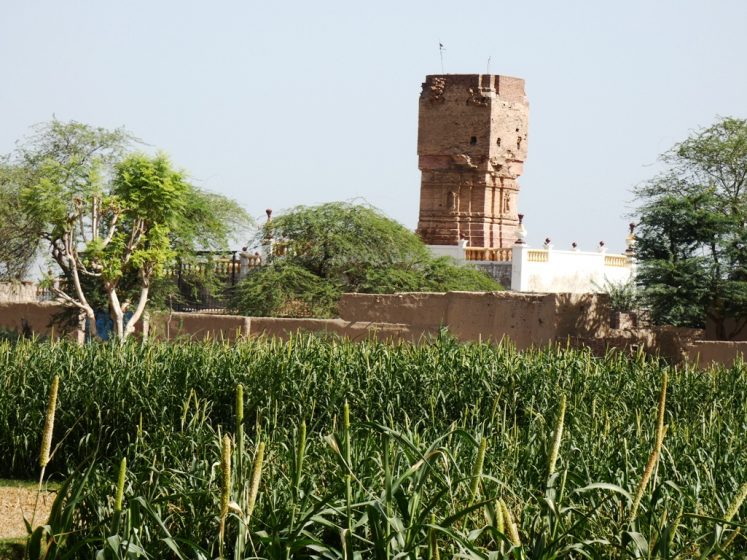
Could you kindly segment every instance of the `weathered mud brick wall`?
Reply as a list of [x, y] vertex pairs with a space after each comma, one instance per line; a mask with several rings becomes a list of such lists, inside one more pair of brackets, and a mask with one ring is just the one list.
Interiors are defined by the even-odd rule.
[[344, 294], [338, 307], [341, 318], [351, 323], [400, 324], [418, 328], [425, 332], [438, 332], [439, 327], [446, 327], [453, 336], [464, 341], [500, 341], [506, 337], [519, 349], [546, 345], [565, 337], [607, 332], [608, 310], [597, 294], [521, 294], [510, 292], [449, 292], [445, 293], [410, 293], [378, 295], [364, 294]]
[[428, 245], [456, 245], [460, 239], [467, 239], [471, 247], [511, 247], [517, 238], [518, 220], [518, 178], [522, 173], [527, 150], [528, 105], [522, 79], [495, 75], [426, 75], [419, 101], [418, 151], [421, 174], [421, 191], [418, 233]]
[[8, 283], [4, 282], [0, 282], [0, 303], [28, 303], [38, 301], [37, 292], [37, 287], [35, 284], [28, 282]]
[[34, 335], [42, 337], [54, 336], [56, 338], [65, 337], [82, 342], [85, 334], [80, 330], [73, 326], [64, 327], [59, 324], [55, 324], [55, 319], [66, 309], [62, 305], [51, 302], [27, 302], [23, 303], [11, 302], [0, 302], [0, 331], [9, 331], [24, 335]]

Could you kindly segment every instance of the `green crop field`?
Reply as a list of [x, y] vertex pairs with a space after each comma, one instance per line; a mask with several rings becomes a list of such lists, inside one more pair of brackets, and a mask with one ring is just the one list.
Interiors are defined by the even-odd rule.
[[510, 345], [460, 344], [444, 335], [431, 344], [416, 346], [298, 337], [286, 343], [259, 340], [236, 344], [75, 345], [25, 342], [0, 344], [0, 478], [39, 478], [40, 447], [53, 377], [60, 376], [50, 456], [43, 476], [62, 483], [48, 526], [37, 530], [26, 548], [30, 558], [537, 558], [747, 558], [747, 378], [745, 365], [707, 370], [671, 366], [644, 356], [613, 353], [598, 359], [587, 352], [554, 347], [517, 353]]

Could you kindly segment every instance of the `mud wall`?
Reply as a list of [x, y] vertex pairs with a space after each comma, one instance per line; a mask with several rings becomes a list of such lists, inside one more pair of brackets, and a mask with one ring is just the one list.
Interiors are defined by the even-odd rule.
[[36, 284], [29, 282], [0, 282], [0, 303], [28, 303], [38, 301]]
[[187, 338], [193, 340], [219, 340], [232, 341], [243, 338], [264, 336], [279, 338], [285, 340], [295, 333], [304, 332], [339, 335], [352, 340], [362, 340], [370, 338], [381, 340], [418, 342], [424, 336], [437, 333], [426, 328], [403, 324], [363, 322], [351, 322], [340, 319], [305, 319], [258, 317], [242, 317], [227, 315], [215, 315], [192, 313], [157, 313], [150, 319], [148, 329], [150, 337], [160, 340], [174, 340]]
[[[289, 319], [191, 313], [154, 313], [147, 327], [149, 336], [156, 340], [203, 339], [234, 341], [242, 338], [264, 336], [286, 339], [292, 334], [301, 331], [340, 335], [352, 340], [374, 339], [394, 341], [423, 342], [436, 335], [441, 327], [446, 327], [453, 336], [465, 341], [498, 341], [508, 338], [520, 349], [557, 342], [592, 348], [597, 353], [612, 348], [629, 351], [640, 349], [663, 356], [674, 362], [688, 361], [703, 367], [716, 363], [730, 366], [738, 357], [747, 355], [747, 342], [703, 340], [704, 331], [668, 327], [614, 330], [609, 328], [609, 312], [605, 296], [590, 294], [523, 294], [506, 292], [486, 293], [452, 292], [448, 293], [412, 293], [389, 295], [371, 295], [349, 294], [341, 298], [339, 319]], [[0, 303], [0, 329], [49, 337], [53, 333], [52, 320], [64, 308], [57, 304], [45, 302]], [[74, 328], [67, 336], [82, 340], [81, 332]], [[56, 326], [54, 334], [62, 334]]]
[[700, 340], [692, 343], [685, 349], [685, 359], [690, 362], [704, 368], [717, 364], [721, 364], [728, 367], [734, 364], [735, 360], [743, 360], [747, 354], [747, 342], [743, 341], [722, 341]]
[[461, 340], [487, 340], [498, 341], [508, 337], [519, 348], [541, 345], [572, 335], [606, 335], [608, 320], [608, 313], [604, 298], [593, 294], [521, 294], [510, 292], [450, 292], [446, 293], [414, 293], [383, 295], [346, 294], [342, 299], [338, 308], [342, 319], [353, 322], [404, 323], [435, 331], [442, 327], [447, 327], [450, 333]]
[[79, 333], [77, 327], [63, 331], [59, 325], [53, 327], [53, 320], [55, 316], [63, 311], [64, 307], [56, 303], [46, 302], [6, 303], [0, 303], [0, 330], [5, 330], [27, 335], [47, 336], [56, 335], [69, 337], [82, 340], [82, 333]]

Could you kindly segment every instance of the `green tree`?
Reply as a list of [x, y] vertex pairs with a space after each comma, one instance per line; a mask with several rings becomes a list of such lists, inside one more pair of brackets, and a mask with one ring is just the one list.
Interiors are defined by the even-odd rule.
[[33, 225], [67, 281], [53, 288], [57, 297], [71, 307], [76, 308], [88, 318], [92, 333], [96, 335], [95, 310], [106, 305], [114, 323], [116, 336], [122, 340], [133, 332], [152, 295], [151, 288], [178, 255], [187, 257], [197, 249], [223, 248], [237, 224], [249, 222], [247, 216], [233, 201], [201, 190], [189, 183], [184, 173], [174, 169], [165, 154], [153, 156], [126, 152], [134, 139], [123, 130], [110, 131], [74, 122], [52, 122], [37, 128], [35, 135], [19, 149], [11, 164], [25, 177], [19, 190], [19, 206], [26, 220]]
[[637, 253], [640, 264], [638, 280], [643, 289], [642, 295], [655, 322], [681, 326], [702, 327], [708, 318], [715, 323], [720, 338], [728, 338], [732, 333], [726, 332], [726, 319], [730, 317], [745, 317], [747, 311], [747, 120], [724, 118], [710, 127], [700, 130], [684, 141], [676, 145], [661, 158], [667, 167], [663, 173], [636, 189], [640, 222], [637, 229]]
[[20, 192], [21, 186], [25, 180], [23, 170], [11, 165], [8, 158], [2, 158], [0, 162], [0, 241], [0, 280], [5, 282], [24, 279], [33, 263], [39, 247], [39, 232], [36, 224], [22, 212]]
[[268, 222], [258, 234], [255, 242], [273, 248], [267, 265], [255, 270], [236, 288], [232, 298], [232, 306], [241, 313], [258, 316], [333, 316], [336, 312], [337, 302], [343, 293], [390, 293], [408, 291], [446, 291], [451, 290], [488, 291], [501, 289], [500, 285], [481, 272], [471, 268], [457, 266], [449, 259], [432, 257], [428, 249], [414, 233], [369, 206], [344, 203], [329, 203], [313, 207], [298, 207]]

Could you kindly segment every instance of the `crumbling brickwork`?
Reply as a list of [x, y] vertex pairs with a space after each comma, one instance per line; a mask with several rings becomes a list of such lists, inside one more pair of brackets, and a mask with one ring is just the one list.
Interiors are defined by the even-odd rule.
[[457, 245], [460, 239], [466, 239], [471, 247], [511, 247], [516, 240], [518, 227], [518, 178], [522, 172], [527, 150], [528, 103], [524, 91], [524, 79], [493, 75], [446, 75], [428, 75], [422, 86], [419, 105], [418, 151], [421, 174], [421, 191], [418, 233], [428, 245]]

